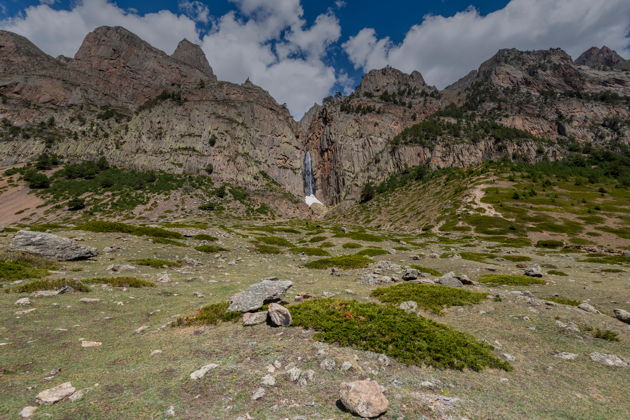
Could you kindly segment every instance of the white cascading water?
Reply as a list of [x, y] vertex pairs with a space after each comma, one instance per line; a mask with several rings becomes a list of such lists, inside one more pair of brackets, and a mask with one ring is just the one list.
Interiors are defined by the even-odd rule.
[[313, 173], [312, 164], [312, 160], [310, 152], [306, 151], [304, 159], [303, 178], [304, 185], [305, 201], [309, 208], [312, 204], [317, 203], [322, 204], [315, 196], [316, 189], [315, 188], [315, 181]]

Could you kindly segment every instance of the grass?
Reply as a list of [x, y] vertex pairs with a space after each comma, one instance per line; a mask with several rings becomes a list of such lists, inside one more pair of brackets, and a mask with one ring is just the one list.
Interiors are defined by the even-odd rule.
[[56, 269], [57, 267], [54, 261], [39, 257], [33, 256], [28, 254], [13, 252], [0, 254], [0, 280], [17, 280], [43, 277], [49, 274], [49, 269]]
[[423, 273], [425, 273], [436, 277], [440, 277], [444, 274], [443, 273], [437, 270], [431, 268], [418, 265], [411, 265], [410, 267], [415, 269]]
[[193, 235], [193, 239], [198, 240], [211, 241], [215, 241], [219, 239], [211, 235], [205, 234], [199, 234], [194, 236]]
[[230, 304], [228, 301], [212, 304], [200, 308], [196, 314], [186, 317], [177, 319], [176, 324], [181, 326], [198, 325], [215, 325], [221, 322], [232, 322], [236, 321], [242, 317], [241, 312], [227, 311]]
[[147, 258], [145, 259], [139, 259], [131, 260], [133, 263], [144, 266], [149, 266], [154, 268], [173, 267], [181, 267], [181, 263], [167, 260], [159, 259], [151, 259]]
[[351, 242], [347, 242], [349, 243], [344, 243], [342, 246], [342, 248], [347, 249], [356, 249], [361, 248], [364, 246], [362, 245], [357, 243]]
[[333, 235], [336, 237], [340, 237], [352, 239], [357, 241], [372, 242], [381, 242], [385, 239], [379, 236], [363, 232], [348, 232], [346, 233], [340, 232]]
[[563, 276], [568, 276], [568, 274], [562, 271], [558, 270], [557, 270], [551, 269], [553, 270], [548, 270], [547, 273], [552, 275]]
[[630, 264], [630, 257], [625, 257], [621, 255], [607, 255], [593, 254], [589, 254], [588, 258], [577, 260], [580, 262], [588, 262], [604, 264], [617, 264], [619, 265]]
[[315, 299], [289, 307], [293, 317], [293, 325], [316, 330], [315, 339], [326, 342], [373, 352], [386, 354], [405, 364], [414, 365], [424, 365], [441, 368], [481, 370], [487, 368], [512, 369], [510, 365], [492, 354], [492, 347], [478, 341], [470, 335], [454, 330], [447, 326], [388, 305], [329, 299]]
[[303, 254], [309, 256], [330, 256], [330, 253], [325, 250], [320, 248], [304, 247], [295, 247], [288, 250], [291, 252], [295, 254]]
[[514, 255], [503, 255], [502, 258], [504, 258], [506, 260], [513, 262], [523, 262], [530, 261], [533, 259], [532, 258], [528, 256]]
[[371, 259], [363, 255], [348, 255], [344, 256], [341, 256], [326, 258], [315, 260], [305, 264], [305, 268], [318, 269], [336, 268], [345, 269], [349, 269], [364, 268], [374, 261]]
[[255, 251], [262, 254], [268, 254], [273, 255], [282, 253], [282, 249], [275, 246], [260, 244], [256, 244]]
[[541, 284], [545, 284], [546, 282], [540, 278], [536, 278], [527, 276], [519, 275], [512, 275], [490, 274], [486, 274], [481, 276], [478, 280], [479, 282], [497, 285], [522, 285]]
[[171, 245], [181, 247], [185, 247], [189, 246], [182, 242], [170, 239], [158, 237], [155, 237], [150, 240], [154, 243], [159, 244]]
[[201, 245], [194, 248], [196, 249], [196, 250], [201, 252], [208, 253], [216, 253], [226, 251], [228, 251], [228, 249], [222, 247], [217, 245]]
[[78, 291], [83, 292], [89, 292], [90, 290], [88, 286], [78, 281], [62, 279], [49, 280], [47, 279], [43, 279], [30, 282], [10, 289], [10, 291], [18, 293], [30, 293], [42, 290], [56, 290], [65, 286], [69, 286]]
[[591, 326], [587, 325], [582, 325], [581, 328], [584, 331], [591, 333], [594, 338], [602, 339], [604, 340], [617, 342], [620, 341], [617, 333], [613, 331], [605, 329], [595, 328]]
[[580, 301], [566, 298], [556, 297], [548, 297], [543, 299], [560, 304], [562, 304], [576, 307], [582, 302]]
[[371, 295], [384, 303], [388, 303], [396, 305], [406, 301], [413, 301], [417, 303], [419, 307], [426, 309], [438, 315], [445, 308], [452, 306], [460, 306], [479, 303], [487, 298], [487, 293], [476, 292], [462, 289], [438, 285], [419, 284], [403, 283], [395, 286], [375, 289]]
[[489, 258], [494, 258], [498, 257], [494, 254], [486, 253], [464, 252], [461, 252], [458, 254], [462, 257], [460, 258], [467, 260], [482, 263], [490, 263], [486, 260]]
[[357, 255], [370, 256], [376, 256], [389, 254], [389, 252], [383, 249], [377, 248], [367, 248], [357, 252], [356, 256]]
[[164, 229], [153, 227], [138, 226], [117, 222], [95, 221], [91, 221], [75, 227], [77, 228], [75, 229], [93, 232], [109, 232], [126, 233], [138, 236], [148, 236], [156, 238], [163, 238], [182, 239], [185, 237], [182, 234]]
[[132, 277], [101, 277], [97, 278], [86, 279], [82, 280], [83, 283], [94, 284], [107, 284], [113, 287], [129, 287], [133, 288], [150, 287], [155, 287], [154, 283], [149, 281]]
[[284, 238], [275, 236], [262, 236], [257, 238], [256, 239], [256, 240], [262, 243], [267, 245], [287, 247], [292, 247], [294, 246], [291, 242]]
[[561, 248], [565, 245], [562, 241], [556, 240], [538, 240], [535, 246], [541, 248], [547, 248], [554, 249]]

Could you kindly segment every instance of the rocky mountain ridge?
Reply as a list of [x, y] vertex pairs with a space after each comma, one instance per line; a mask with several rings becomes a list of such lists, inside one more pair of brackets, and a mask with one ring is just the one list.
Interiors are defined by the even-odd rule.
[[532, 51], [502, 50], [461, 80], [442, 91], [427, 85], [419, 72], [404, 73], [390, 67], [368, 72], [352, 95], [326, 98], [298, 122], [264, 90], [247, 81], [241, 85], [218, 81], [201, 48], [184, 39], [170, 57], [122, 27], [99, 27], [87, 36], [74, 58], [51, 58], [22, 36], [0, 30], [0, 119], [0, 166], [32, 160], [42, 152], [55, 153], [73, 160], [94, 159], [104, 155], [114, 165], [139, 169], [156, 169], [177, 173], [207, 174], [219, 183], [232, 183], [265, 193], [273, 188], [288, 192], [286, 208], [297, 208], [304, 194], [302, 174], [305, 152], [311, 152], [316, 196], [327, 206], [356, 202], [366, 184], [381, 182], [390, 175], [420, 164], [435, 168], [470, 165], [487, 160], [516, 157], [532, 161], [562, 158], [569, 143], [586, 142], [611, 147], [630, 142], [629, 123], [630, 74], [618, 66], [600, 67], [602, 60], [588, 57], [614, 57], [603, 48], [575, 61], [561, 50]]

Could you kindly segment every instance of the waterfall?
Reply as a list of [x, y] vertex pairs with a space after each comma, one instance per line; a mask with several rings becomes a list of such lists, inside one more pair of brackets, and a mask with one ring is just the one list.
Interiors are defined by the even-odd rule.
[[312, 204], [316, 203], [323, 204], [315, 197], [316, 188], [312, 165], [312, 158], [310, 152], [307, 151], [304, 156], [303, 169], [303, 181], [304, 185], [305, 201], [309, 208]]

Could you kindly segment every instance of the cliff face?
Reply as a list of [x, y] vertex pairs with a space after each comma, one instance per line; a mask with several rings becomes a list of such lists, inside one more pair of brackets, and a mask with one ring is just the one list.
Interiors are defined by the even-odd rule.
[[[200, 47], [183, 39], [171, 57], [122, 28], [102, 27], [89, 34], [74, 58], [51, 58], [23, 37], [0, 30], [0, 117], [5, 119], [0, 126], [0, 166], [31, 160], [44, 151], [79, 160], [105, 156], [114, 165], [181, 173], [210, 174], [218, 182], [227, 182], [263, 191], [271, 181], [298, 199], [303, 196], [302, 168], [306, 151], [311, 152], [318, 199], [330, 205], [357, 201], [367, 182], [377, 183], [414, 165], [426, 165], [434, 168], [471, 165], [486, 160], [517, 156], [530, 160], [561, 158], [569, 142], [589, 142], [603, 145], [628, 144], [630, 137], [630, 75], [619, 67], [614, 55], [603, 49], [584, 54], [577, 66], [563, 50], [530, 51], [502, 50], [464, 78], [442, 91], [427, 85], [419, 72], [406, 74], [390, 67], [366, 73], [353, 95], [327, 98], [322, 105], [315, 105], [299, 123], [265, 91], [248, 81], [240, 85], [218, 81]], [[501, 132], [503, 126], [524, 130], [503, 138]]]

